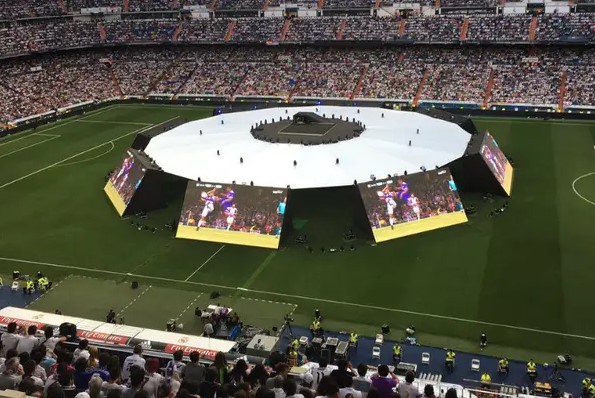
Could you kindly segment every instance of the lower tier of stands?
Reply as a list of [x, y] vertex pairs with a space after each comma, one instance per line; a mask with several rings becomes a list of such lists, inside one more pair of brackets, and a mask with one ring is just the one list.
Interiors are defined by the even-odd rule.
[[477, 107], [488, 107], [499, 104], [547, 105], [554, 110], [572, 105], [595, 106], [595, 49], [581, 48], [574, 49], [465, 47], [445, 48], [416, 46], [400, 48], [356, 49], [250, 47], [165, 48], [143, 47], [39, 55], [0, 61], [0, 122], [5, 123], [31, 115], [91, 100], [102, 100], [113, 97], [164, 94], [171, 98], [198, 95], [214, 95], [226, 98], [249, 96], [264, 96], [286, 101], [302, 97], [391, 100], [416, 104], [440, 102], [472, 104]]

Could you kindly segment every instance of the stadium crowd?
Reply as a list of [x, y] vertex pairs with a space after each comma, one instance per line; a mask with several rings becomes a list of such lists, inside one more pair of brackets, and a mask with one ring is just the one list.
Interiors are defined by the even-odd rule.
[[522, 48], [447, 48], [431, 46], [417, 46], [407, 48], [357, 49], [230, 47], [211, 49], [141, 47], [97, 50], [74, 53], [48, 54], [27, 58], [10, 59], [0, 63], [0, 90], [7, 95], [0, 96], [1, 122], [5, 122], [90, 100], [102, 100], [123, 95], [145, 96], [151, 94], [241, 96], [271, 96], [283, 99], [299, 97], [391, 99], [414, 101], [425, 73], [426, 77], [420, 93], [420, 101], [460, 101], [482, 105], [491, 74], [494, 85], [487, 103], [548, 104], [556, 107], [559, 101], [561, 80], [565, 75], [566, 87], [564, 101], [566, 105], [595, 105], [595, 81], [593, 71], [595, 63], [595, 49], [533, 49], [530, 53]]
[[[119, 355], [100, 350], [85, 340], [79, 340], [77, 348], [73, 350], [65, 344], [65, 337], [54, 336], [52, 327], [46, 327], [40, 334], [35, 326], [30, 326], [22, 333], [14, 322], [8, 324], [8, 331], [2, 335], [2, 351], [0, 357], [0, 390], [18, 390], [29, 396], [45, 398], [208, 398], [312, 398], [316, 397], [339, 398], [390, 398], [397, 394], [405, 397], [420, 396], [413, 372], [408, 372], [402, 381], [384, 365], [378, 366], [377, 371], [370, 375], [367, 364], [360, 364], [356, 368], [344, 360], [339, 360], [336, 366], [330, 366], [324, 359], [300, 376], [289, 375], [290, 365], [283, 358], [269, 367], [261, 364], [250, 365], [243, 358], [229, 364], [223, 352], [216, 353], [213, 361], [204, 361], [197, 351], [190, 352], [186, 361], [182, 350], [174, 352], [169, 362], [152, 357], [145, 357], [141, 345], [135, 346], [131, 355]], [[423, 394], [428, 398], [434, 397], [433, 387], [426, 384]], [[456, 398], [458, 393], [454, 389], [446, 391], [445, 398]]]

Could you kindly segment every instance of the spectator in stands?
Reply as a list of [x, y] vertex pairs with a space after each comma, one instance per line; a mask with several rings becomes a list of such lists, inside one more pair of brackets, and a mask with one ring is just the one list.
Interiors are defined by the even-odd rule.
[[146, 361], [142, 356], [142, 352], [143, 350], [141, 345], [136, 345], [133, 350], [133, 354], [127, 357], [124, 361], [121, 376], [123, 383], [129, 380], [130, 374], [130, 370], [133, 366], [137, 366], [144, 370]]
[[312, 389], [313, 381], [314, 379], [311, 373], [306, 373], [302, 376], [302, 380], [301, 384], [298, 389], [299, 393], [305, 396], [305, 398], [309, 398], [308, 395], [311, 395], [315, 394], [315, 390]]
[[103, 382], [102, 387], [102, 391], [107, 395], [113, 390], [117, 390], [122, 391], [124, 387], [120, 384], [120, 380], [121, 370], [119, 358], [116, 354], [111, 357], [110, 363], [108, 367], [109, 379]]
[[155, 358], [150, 358], [146, 363], [147, 379], [142, 389], [147, 392], [150, 398], [158, 398], [158, 394], [160, 385], [165, 381], [163, 376], [159, 372], [160, 369], [159, 360]]
[[380, 398], [390, 398], [393, 390], [398, 384], [398, 379], [394, 373], [390, 372], [387, 365], [380, 365], [378, 368], [378, 372], [372, 376], [372, 384], [374, 388], [378, 390]]
[[295, 380], [288, 378], [284, 380], [283, 385], [283, 389], [286, 398], [303, 398], [305, 397], [301, 394], [297, 393], [298, 389], [298, 386]]
[[317, 368], [313, 368], [312, 367], [311, 372], [313, 376], [313, 380], [312, 389], [317, 390], [320, 382], [324, 376], [329, 376], [332, 370], [328, 368], [328, 361], [326, 358], [322, 358], [319, 362], [319, 367]]
[[205, 371], [205, 367], [199, 363], [200, 356], [197, 351], [192, 351], [189, 355], [190, 362], [183, 368], [181, 372], [181, 376], [185, 382], [189, 382], [196, 383], [198, 386], [204, 379]]
[[169, 361], [166, 367], [165, 376], [169, 378], [173, 377], [175, 375], [179, 376], [182, 372], [185, 366], [183, 362], [182, 363], [183, 358], [183, 354], [184, 354], [182, 350], [178, 350], [173, 353], [173, 359]]
[[214, 359], [213, 367], [217, 374], [217, 381], [221, 386], [229, 382], [229, 370], [227, 365], [227, 361], [223, 352], [218, 352]]
[[427, 384], [424, 388], [424, 393], [423, 398], [436, 398], [433, 386], [429, 384]]
[[88, 386], [89, 378], [90, 377], [87, 373], [87, 361], [84, 357], [79, 357], [74, 363], [75, 372], [73, 376], [74, 378], [74, 383], [77, 389], [81, 390], [85, 390]]
[[405, 383], [401, 383], [398, 387], [398, 391], [401, 397], [402, 398], [416, 398], [419, 396], [419, 392], [418, 387], [412, 384], [415, 378], [415, 374], [411, 371], [407, 371], [405, 378]]
[[285, 398], [286, 395], [284, 390], [283, 389], [284, 378], [280, 375], [274, 377], [273, 382], [273, 386], [272, 390], [275, 394], [275, 398]]
[[34, 370], [33, 375], [39, 378], [45, 383], [47, 379], [47, 373], [44, 367], [40, 366], [44, 358], [44, 352], [48, 352], [43, 345], [33, 351], [31, 355], [32, 360], [34, 360], [36, 364], [35, 372]]
[[30, 354], [33, 349], [39, 345], [39, 341], [35, 335], [37, 332], [37, 326], [32, 325], [27, 328], [27, 334], [24, 336], [20, 336], [19, 340], [17, 344], [17, 351], [20, 355], [20, 353], [25, 352]]
[[248, 365], [244, 359], [239, 359], [230, 373], [230, 379], [233, 384], [237, 385], [248, 381], [248, 373], [247, 375]]
[[224, 393], [221, 385], [216, 382], [217, 378], [217, 371], [212, 367], [206, 369], [205, 374], [205, 381], [202, 382], [199, 387], [200, 393], [200, 398], [215, 398], [215, 395], [219, 397]]
[[144, 368], [137, 365], [132, 365], [129, 370], [130, 376], [129, 374], [130, 387], [124, 390], [121, 398], [134, 398], [135, 394], [141, 391], [143, 386], [143, 383], [145, 379], [145, 372]]
[[[345, 387], [340, 389], [340, 398], [345, 398], [349, 393], [352, 398], [362, 398], [362, 393], [354, 388], [353, 387], [353, 378], [350, 377], [345, 379]], [[417, 397], [412, 397], [415, 398]]]
[[46, 398], [66, 398], [66, 397], [65, 393], [60, 384], [61, 383], [55, 382], [50, 385], [47, 389], [46, 395], [45, 393]]
[[[90, 378], [91, 376], [97, 375], [104, 381], [109, 380], [110, 376], [108, 368], [112, 360], [111, 356], [105, 352], [100, 353], [96, 362], [98, 364], [94, 367], [90, 367], [86, 370]], [[97, 350], [96, 346], [91, 348]], [[91, 350], [92, 353], [95, 350]]]
[[39, 387], [40, 391], [43, 390], [44, 385], [44, 381], [40, 378], [35, 376], [34, 373], [37, 365], [34, 360], [31, 359], [23, 363], [23, 374], [22, 378], [23, 380], [27, 379], [32, 381], [35, 386]]
[[357, 370], [358, 376], [353, 378], [353, 388], [361, 392], [362, 398], [366, 398], [368, 391], [370, 390], [372, 385], [372, 381], [367, 377], [367, 373], [368, 369], [366, 364], [362, 363], [358, 365]]
[[333, 370], [330, 375], [335, 381], [340, 389], [347, 387], [349, 378], [349, 385], [352, 385], [353, 374], [351, 369], [351, 365], [347, 361], [342, 359], [337, 362], [338, 369]]
[[257, 390], [261, 387], [264, 387], [269, 376], [263, 364], [257, 364], [251, 371], [249, 375], [249, 382], [253, 390]]
[[18, 342], [22, 337], [17, 332], [17, 322], [10, 322], [7, 326], [6, 332], [2, 334], [0, 338], [2, 345], [2, 355], [6, 355], [9, 350], [16, 349]]
[[89, 349], [89, 343], [87, 339], [82, 339], [81, 341], [80, 339], [77, 349], [74, 350], [73, 357], [75, 361], [80, 357], [85, 358], [83, 359], [88, 360], [90, 356]]
[[320, 397], [321, 396], [329, 398], [339, 398], [339, 388], [336, 382], [332, 377], [328, 376], [324, 376], [320, 381], [318, 385], [318, 390], [317, 388], [316, 396]]
[[456, 389], [452, 388], [451, 388], [446, 391], [445, 398], [457, 398], [457, 393]]
[[87, 361], [87, 367], [90, 368], [97, 368], [99, 365], [99, 351], [97, 347], [93, 346], [88, 346], [89, 357]]
[[20, 359], [17, 357], [12, 357], [6, 361], [4, 370], [2, 374], [0, 374], [0, 391], [8, 389], [11, 390], [16, 390], [18, 385], [21, 380], [21, 377], [23, 373], [22, 369], [20, 366]]

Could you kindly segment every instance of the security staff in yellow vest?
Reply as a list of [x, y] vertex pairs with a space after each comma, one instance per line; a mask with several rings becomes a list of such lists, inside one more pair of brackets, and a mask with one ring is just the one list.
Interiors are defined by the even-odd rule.
[[454, 351], [450, 350], [448, 350], [446, 354], [446, 360], [445, 364], [448, 371], [452, 372], [454, 370], [455, 360], [456, 355]]
[[30, 279], [25, 282], [24, 292], [28, 294], [32, 294], [34, 290], [34, 282]]
[[591, 397], [595, 397], [595, 384], [591, 384], [588, 390], [588, 392]]
[[498, 373], [502, 375], [503, 374], [507, 376], [509, 372], [509, 367], [507, 358], [502, 358], [499, 360], [498, 367]]
[[317, 319], [315, 319], [312, 323], [310, 327], [310, 331], [311, 331], [313, 336], [317, 336], [320, 334], [320, 330], [321, 326], [320, 325], [320, 321]]
[[481, 380], [482, 388], [484, 388], [489, 389], [491, 384], [491, 377], [489, 373], [485, 372], [481, 375]]
[[299, 341], [297, 338], [293, 340], [291, 344], [292, 349], [297, 350], [299, 346]]
[[532, 382], [535, 382], [535, 380], [537, 377], [537, 366], [533, 359], [530, 359], [527, 364], [527, 373]]
[[38, 279], [38, 283], [40, 290], [47, 290], [49, 286], [49, 281], [47, 277], [42, 277]]
[[291, 366], [297, 366], [297, 362], [298, 354], [297, 350], [296, 350], [292, 348], [289, 353], [288, 358], [288, 364]]
[[358, 342], [358, 334], [354, 332], [351, 332], [350, 335], [349, 342], [350, 346], [353, 346], [357, 348]]
[[397, 363], [401, 361], [402, 353], [402, 349], [400, 345], [399, 344], [395, 344], [393, 347], [393, 360], [396, 364]]
[[588, 396], [589, 394], [589, 389], [592, 385], [592, 381], [590, 378], [586, 377], [582, 380], [582, 396]]

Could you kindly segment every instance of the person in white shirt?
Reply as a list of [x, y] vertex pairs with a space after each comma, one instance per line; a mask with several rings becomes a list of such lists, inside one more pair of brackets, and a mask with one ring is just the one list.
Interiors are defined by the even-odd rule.
[[283, 389], [287, 398], [303, 398], [305, 397], [301, 394], [297, 393], [298, 388], [297, 383], [293, 380], [288, 378], [284, 380], [283, 385]]
[[362, 398], [362, 393], [359, 391], [353, 388], [353, 379], [351, 378], [346, 378], [345, 381], [345, 387], [340, 389], [339, 392], [340, 398], [344, 398], [349, 394], [350, 394], [355, 398]]
[[18, 341], [23, 337], [17, 334], [17, 322], [12, 322], [7, 325], [7, 331], [1, 335], [0, 339], [2, 344], [2, 356], [6, 356], [6, 354], [9, 350], [16, 349]]
[[77, 349], [75, 349], [73, 353], [73, 358], [75, 362], [79, 357], [85, 358], [84, 359], [88, 360], [90, 356], [90, 354], [88, 350], [89, 344], [88, 340], [84, 339], [79, 341], [79, 345]]
[[358, 365], [357, 370], [358, 376], [353, 378], [353, 388], [356, 390], [361, 392], [362, 398], [366, 398], [368, 392], [372, 388], [372, 383], [371, 379], [366, 376], [368, 370], [367, 365], [362, 363], [362, 364]]
[[317, 368], [313, 368], [311, 369], [311, 373], [313, 377], [312, 387], [311, 388], [316, 391], [317, 389], [321, 379], [325, 376], [329, 376], [332, 370], [328, 368], [328, 361], [325, 359], [321, 359], [319, 362], [319, 367]]
[[149, 394], [149, 398], [157, 398], [160, 384], [164, 381], [164, 377], [159, 372], [159, 360], [155, 358], [151, 358], [146, 362], [146, 366], [147, 374], [145, 377], [145, 383], [142, 389]]
[[66, 340], [66, 337], [62, 336], [54, 336], [54, 329], [50, 326], [46, 326], [44, 329], [44, 338], [40, 339], [40, 344], [43, 344], [46, 348], [46, 349], [51, 351], [53, 352], [57, 343]]
[[416, 398], [420, 395], [418, 387], [412, 384], [415, 378], [415, 374], [411, 371], [407, 371], [405, 378], [405, 383], [400, 383], [397, 388], [397, 392], [399, 393], [402, 398]]
[[282, 376], [276, 376], [274, 379], [273, 383], [274, 387], [273, 386], [272, 390], [275, 394], [275, 398], [286, 398], [286, 395], [284, 390], [283, 389], [284, 380]]
[[43, 388], [44, 386], [44, 382], [41, 378], [34, 376], [35, 368], [36, 368], [36, 364], [34, 360], [27, 360], [23, 365], [23, 380], [26, 379], [31, 379], [35, 385], [36, 386]]
[[36, 336], [37, 328], [34, 324], [28, 327], [26, 336], [22, 336], [19, 340], [16, 348], [18, 353], [20, 354], [24, 352], [31, 353], [33, 349], [37, 347], [39, 343], [39, 341]]
[[146, 361], [142, 356], [142, 345], [136, 345], [133, 350], [133, 354], [127, 357], [124, 361], [121, 376], [122, 381], [124, 382], [128, 380], [130, 376], [130, 371], [131, 367], [137, 365], [144, 370]]

